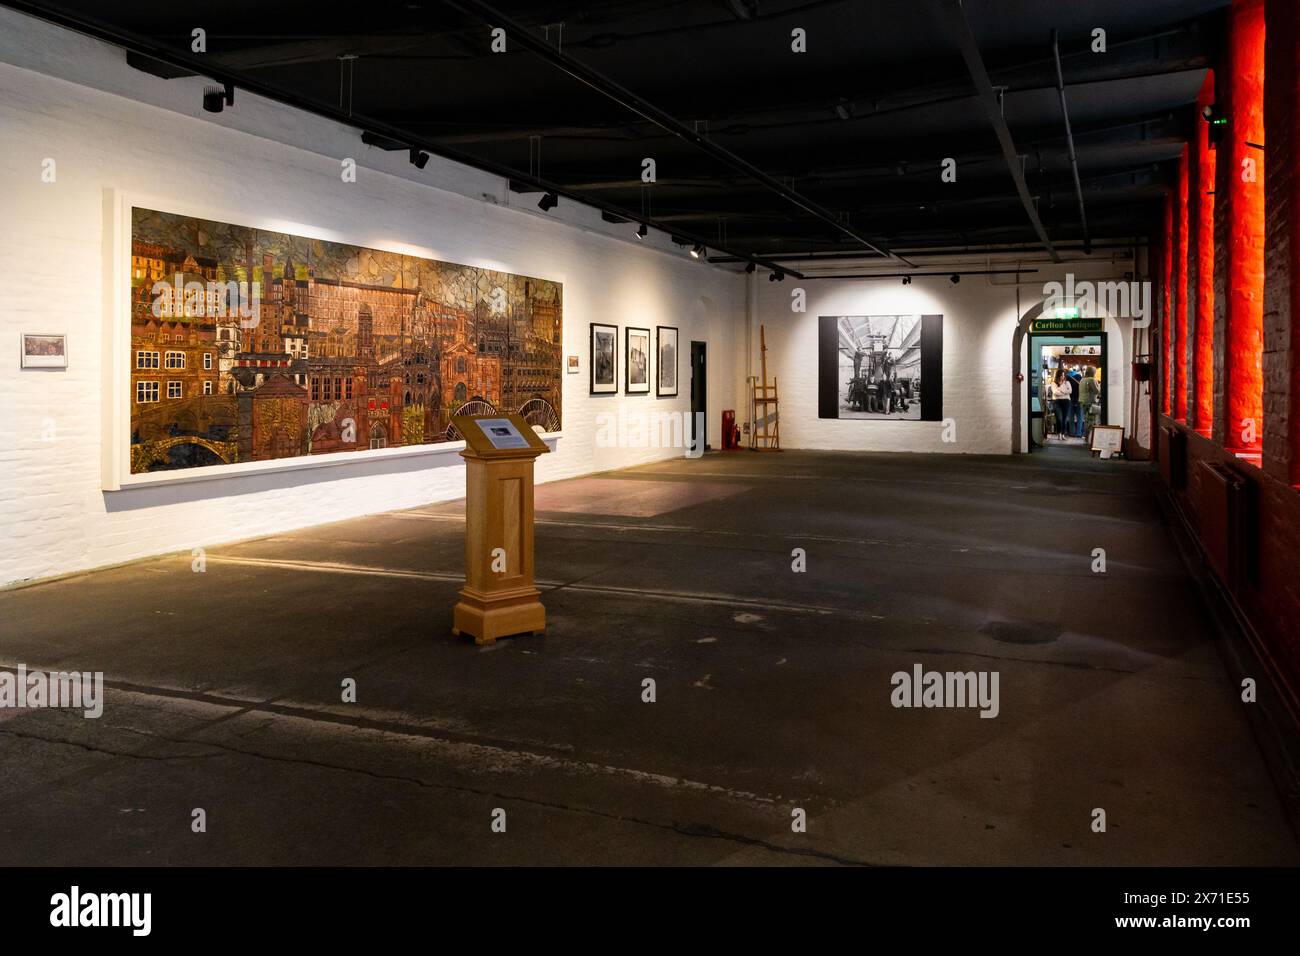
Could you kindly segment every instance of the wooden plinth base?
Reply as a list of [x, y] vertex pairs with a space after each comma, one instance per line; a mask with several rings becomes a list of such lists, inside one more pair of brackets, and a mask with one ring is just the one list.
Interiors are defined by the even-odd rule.
[[478, 645], [492, 644], [497, 638], [525, 634], [539, 634], [545, 632], [545, 609], [539, 600], [540, 592], [534, 588], [519, 589], [512, 592], [498, 592], [488, 595], [466, 587], [459, 592], [460, 599], [453, 609], [453, 634], [459, 637], [462, 633], [472, 635]]

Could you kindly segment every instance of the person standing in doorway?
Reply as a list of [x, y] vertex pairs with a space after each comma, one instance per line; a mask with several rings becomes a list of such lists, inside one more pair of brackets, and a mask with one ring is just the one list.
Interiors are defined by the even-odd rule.
[[1082, 406], [1080, 400], [1080, 385], [1081, 377], [1077, 367], [1072, 367], [1067, 374], [1067, 383], [1070, 389], [1069, 424], [1068, 432], [1073, 437], [1082, 437]]
[[1080, 385], [1080, 402], [1085, 416], [1084, 429], [1085, 438], [1089, 429], [1096, 425], [1100, 409], [1099, 405], [1101, 397], [1101, 384], [1098, 377], [1099, 369], [1089, 368]]
[[1050, 393], [1052, 398], [1055, 414], [1055, 432], [1058, 436], [1063, 438], [1067, 436], [1069, 431], [1068, 419], [1071, 399], [1071, 389], [1068, 380], [1062, 368], [1056, 370]]

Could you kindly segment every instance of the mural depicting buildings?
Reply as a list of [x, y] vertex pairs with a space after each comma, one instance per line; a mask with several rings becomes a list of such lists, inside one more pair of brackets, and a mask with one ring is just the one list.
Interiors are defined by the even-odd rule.
[[562, 287], [557, 283], [483, 269], [137, 208], [133, 210], [131, 284], [131, 440], [133, 473], [447, 441], [453, 414], [516, 411], [548, 432], [561, 426]]

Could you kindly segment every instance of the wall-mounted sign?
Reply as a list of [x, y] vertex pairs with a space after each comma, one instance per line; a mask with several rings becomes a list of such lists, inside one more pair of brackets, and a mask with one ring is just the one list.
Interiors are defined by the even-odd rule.
[[1103, 331], [1103, 319], [1099, 318], [1042, 316], [1032, 321], [1030, 330], [1033, 334], [1056, 333], [1068, 334], [1073, 333], [1098, 333]]
[[23, 333], [21, 337], [21, 368], [66, 368], [68, 364], [66, 342], [66, 335], [60, 334]]

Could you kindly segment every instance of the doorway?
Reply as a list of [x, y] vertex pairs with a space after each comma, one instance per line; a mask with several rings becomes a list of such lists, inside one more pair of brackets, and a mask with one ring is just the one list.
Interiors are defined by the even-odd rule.
[[[692, 447], [708, 450], [709, 446], [707, 439], [707, 376], [706, 343], [698, 341], [691, 341], [691, 433]], [[699, 427], [703, 427], [703, 434], [697, 436], [696, 432]]]
[[[1030, 411], [1029, 434], [1031, 451], [1064, 446], [1088, 449], [1091, 427], [1108, 423], [1108, 401], [1106, 384], [1106, 333], [1035, 333], [1030, 331], [1028, 347], [1029, 366], [1027, 404]], [[1066, 386], [1077, 401], [1058, 405], [1050, 396], [1051, 387], [1056, 384]], [[1076, 383], [1072, 386], [1066, 385], [1071, 378]], [[1091, 391], [1095, 400], [1087, 401]], [[1094, 385], [1084, 383], [1089, 377]]]

